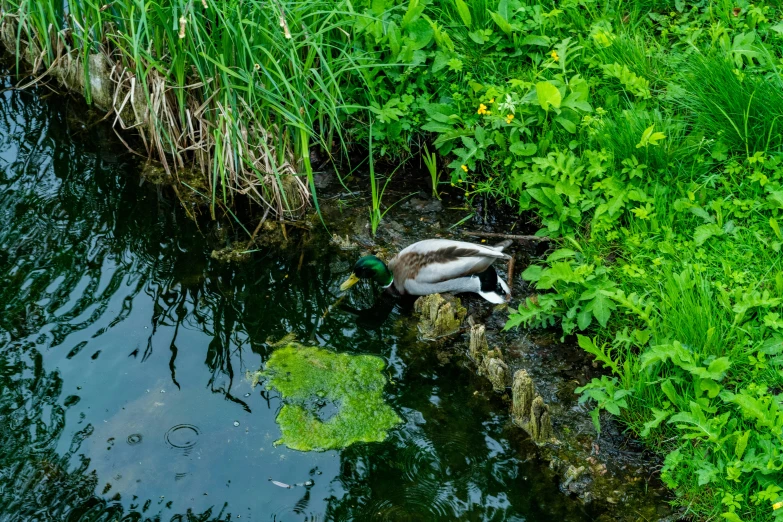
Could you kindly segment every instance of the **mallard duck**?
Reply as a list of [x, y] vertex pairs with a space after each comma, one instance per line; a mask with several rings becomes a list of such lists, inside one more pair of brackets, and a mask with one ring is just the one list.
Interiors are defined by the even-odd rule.
[[505, 241], [494, 246], [478, 245], [466, 242], [442, 239], [429, 239], [414, 243], [401, 251], [387, 265], [377, 257], [371, 255], [360, 258], [355, 265], [352, 274], [339, 288], [343, 291], [347, 290], [363, 278], [375, 281], [390, 292], [399, 295], [425, 295], [446, 292], [458, 293], [463, 292], [477, 293], [485, 299], [493, 303], [499, 304], [510, 300], [511, 294], [509, 287], [497, 274], [491, 263], [499, 259], [511, 259], [501, 251], [512, 243]]

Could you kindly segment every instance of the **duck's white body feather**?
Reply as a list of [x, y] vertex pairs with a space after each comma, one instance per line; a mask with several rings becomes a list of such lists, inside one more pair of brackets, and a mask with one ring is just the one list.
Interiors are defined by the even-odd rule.
[[[401, 294], [422, 295], [446, 292], [477, 292], [491, 302], [503, 302], [505, 299], [496, 293], [482, 291], [478, 274], [485, 272], [497, 259], [511, 259], [501, 251], [508, 244], [502, 244], [495, 246], [478, 245], [466, 242], [441, 239], [429, 239], [412, 244], [404, 249], [387, 264], [393, 275], [393, 284], [396, 291]], [[509, 297], [510, 291], [506, 283], [498, 277], [498, 282]]]

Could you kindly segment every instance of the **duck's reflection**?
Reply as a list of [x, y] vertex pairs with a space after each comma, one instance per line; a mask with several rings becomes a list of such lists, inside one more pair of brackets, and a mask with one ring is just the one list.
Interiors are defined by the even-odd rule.
[[396, 297], [383, 292], [370, 308], [358, 309], [346, 303], [340, 303], [338, 309], [349, 314], [355, 318], [356, 325], [360, 328], [366, 330], [376, 330], [380, 329], [392, 313], [396, 310], [396, 315], [403, 315], [408, 314], [412, 310], [415, 299], [410, 296]]

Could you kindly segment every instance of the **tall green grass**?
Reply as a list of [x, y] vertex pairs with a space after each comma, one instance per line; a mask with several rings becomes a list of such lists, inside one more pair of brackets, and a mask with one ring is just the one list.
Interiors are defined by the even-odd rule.
[[54, 64], [64, 53], [79, 59], [86, 99], [91, 102], [89, 54], [100, 53], [115, 64], [115, 110], [127, 114], [131, 84], [140, 85], [144, 98], [129, 101], [146, 107], [148, 124], [144, 137], [148, 148], [172, 171], [191, 163], [203, 173], [212, 197], [212, 213], [219, 204], [229, 204], [236, 194], [246, 194], [281, 217], [300, 214], [315, 194], [309, 155], [312, 148], [329, 153], [343, 148], [341, 125], [346, 104], [342, 91], [349, 83], [362, 81], [350, 54], [351, 39], [350, 3], [321, 0], [303, 2], [250, 0], [244, 1], [198, 0], [120, 0], [108, 3], [97, 0], [2, 0], [3, 10], [16, 17], [19, 49], [27, 45], [44, 51], [43, 69]]
[[693, 56], [686, 67], [683, 82], [688, 95], [680, 97], [680, 103], [690, 111], [694, 120], [710, 139], [715, 139], [728, 146], [730, 150], [744, 152], [748, 157], [757, 151], [779, 151], [783, 145], [783, 82], [779, 73], [770, 75], [748, 74], [738, 69], [736, 64], [723, 55], [705, 57]]

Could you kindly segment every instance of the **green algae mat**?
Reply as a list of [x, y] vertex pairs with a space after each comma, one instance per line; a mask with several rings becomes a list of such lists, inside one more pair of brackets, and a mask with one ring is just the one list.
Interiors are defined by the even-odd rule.
[[357, 442], [379, 442], [385, 439], [388, 431], [402, 421], [396, 413], [383, 399], [383, 391], [386, 381], [383, 371], [386, 365], [383, 359], [374, 356], [339, 353], [316, 347], [308, 347], [295, 343], [288, 343], [273, 352], [264, 369], [253, 376], [253, 384], [263, 379], [267, 388], [278, 390], [284, 403], [276, 419], [283, 435], [275, 444], [283, 444], [292, 449], [303, 451], [319, 451], [343, 448]]

